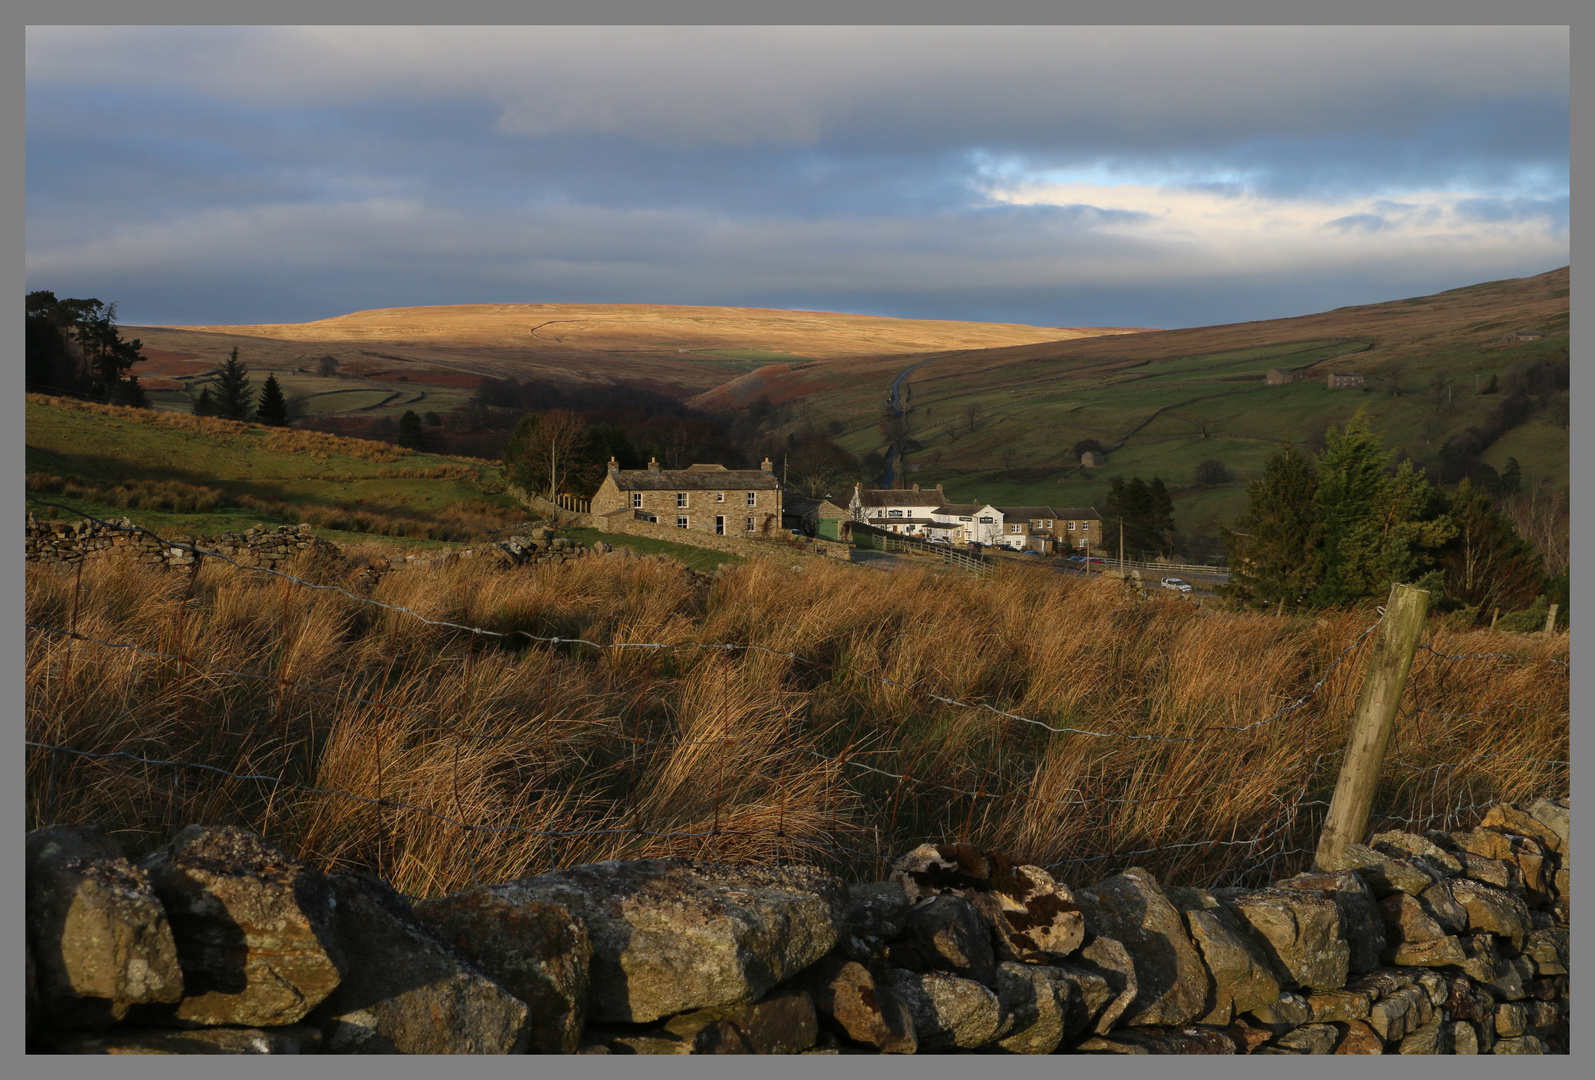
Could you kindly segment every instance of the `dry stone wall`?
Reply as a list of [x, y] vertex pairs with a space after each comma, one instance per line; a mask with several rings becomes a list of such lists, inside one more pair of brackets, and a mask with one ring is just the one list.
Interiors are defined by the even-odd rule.
[[[27, 522], [26, 560], [69, 563], [92, 558], [123, 558], [158, 566], [192, 567], [196, 556], [183, 545], [196, 544], [196, 538], [176, 535], [164, 541], [146, 532], [136, 531], [128, 518], [107, 525], [85, 519], [68, 523], [36, 520], [30, 511]], [[227, 556], [242, 565], [274, 568], [309, 550], [321, 550], [336, 555], [337, 547], [314, 536], [310, 526], [303, 523], [296, 528], [284, 526], [271, 530], [256, 526], [243, 533], [226, 532], [198, 543]]]
[[27, 1049], [36, 1053], [1048, 1054], [1537, 1054], [1569, 1052], [1568, 800], [1544, 798], [1493, 808], [1472, 831], [1376, 834], [1337, 869], [1300, 875], [1257, 890], [1166, 886], [1139, 868], [1075, 889], [1044, 871], [968, 845], [924, 845], [898, 859], [887, 881], [849, 885], [813, 867], [729, 867], [669, 858], [576, 866], [413, 904], [374, 878], [317, 871], [238, 828], [193, 826], [135, 865], [99, 827], [54, 825], [27, 834]]

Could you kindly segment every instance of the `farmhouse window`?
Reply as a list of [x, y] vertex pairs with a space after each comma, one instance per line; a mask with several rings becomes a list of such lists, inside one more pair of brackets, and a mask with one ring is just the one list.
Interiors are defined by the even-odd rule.
[[716, 492], [716, 503], [723, 503], [725, 500], [725, 492]]
[[676, 527], [687, 530], [689, 518], [685, 516], [677, 516], [676, 521]]
[[643, 504], [643, 497], [641, 492], [633, 492], [631, 495], [631, 506], [634, 508], [641, 508]]
[[754, 507], [757, 505], [757, 497], [756, 492], [750, 491], [747, 494], [747, 506]]
[[1010, 523], [1008, 527], [1011, 534], [1020, 534], [1022, 526], [1018, 523]]
[[751, 532], [755, 531], [755, 526], [754, 519], [751, 515], [745, 518], [746, 524], [746, 531]]
[[688, 506], [688, 496], [686, 492], [678, 492], [676, 495], [676, 506], [679, 508], [683, 508]]
[[1070, 521], [1068, 524], [1068, 531], [1074, 531], [1076, 527], [1076, 522]]

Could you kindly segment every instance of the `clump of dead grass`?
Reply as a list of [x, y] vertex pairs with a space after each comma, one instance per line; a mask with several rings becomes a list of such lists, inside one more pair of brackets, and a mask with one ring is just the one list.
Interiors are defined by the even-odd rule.
[[[878, 575], [810, 559], [798, 574], [778, 560], [756, 560], [707, 582], [667, 559], [588, 559], [508, 573], [471, 560], [385, 575], [370, 597], [432, 620], [493, 631], [480, 635], [208, 561], [192, 576], [114, 563], [28, 567], [27, 621], [167, 655], [161, 658], [30, 629], [26, 669], [28, 738], [93, 752], [209, 764], [244, 776], [30, 750], [28, 822], [102, 821], [138, 852], [192, 821], [241, 823], [320, 864], [378, 871], [415, 896], [606, 858], [671, 854], [740, 861], [817, 860], [864, 878], [919, 841], [971, 840], [1056, 869], [1060, 879], [1084, 884], [1133, 863], [1180, 882], [1224, 881], [1258, 865], [1276, 875], [1302, 865], [1333, 783], [1368, 642], [1340, 657], [1376, 616], [1356, 610], [1310, 620], [1205, 611], [1171, 598], [1140, 599], [1117, 584], [1023, 570], [985, 581], [926, 573]], [[1566, 637], [1454, 632], [1436, 624], [1414, 670], [1375, 810], [1439, 827], [1452, 809], [1566, 787], [1567, 719]], [[1441, 654], [1505, 653], [1514, 658], [1445, 659]]]

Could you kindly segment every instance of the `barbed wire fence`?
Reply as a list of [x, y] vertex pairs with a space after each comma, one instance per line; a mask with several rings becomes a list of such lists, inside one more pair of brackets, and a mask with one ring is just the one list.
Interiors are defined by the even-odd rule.
[[[367, 685], [323, 685], [289, 677], [286, 648], [278, 670], [255, 670], [203, 658], [183, 645], [187, 600], [177, 608], [172, 648], [97, 637], [77, 629], [82, 560], [67, 626], [29, 621], [30, 667], [45, 641], [61, 645], [59, 680], [68, 681], [75, 646], [172, 671], [175, 725], [183, 728], [186, 680], [205, 681], [212, 689], [250, 685], [276, 697], [273, 718], [280, 729], [280, 768], [258, 768], [48, 737], [60, 725], [30, 702], [26, 744], [39, 824], [51, 819], [54, 795], [75, 784], [138, 781], [170, 795], [159, 826], [173, 831], [191, 806], [219, 806], [218, 792], [248, 790], [267, 815], [303, 819], [336, 802], [369, 809], [377, 821], [376, 871], [393, 872], [390, 820], [409, 815], [434, 822], [456, 840], [476, 882], [479, 843], [511, 836], [538, 843], [547, 855], [527, 872], [553, 867], [602, 843], [604, 852], [676, 853], [714, 860], [756, 848], [778, 860], [823, 861], [851, 876], [878, 880], [896, 858], [920, 842], [989, 841], [984, 825], [995, 812], [1033, 810], [1099, 815], [1095, 827], [1059, 849], [1031, 843], [1044, 867], [1064, 880], [1102, 877], [1139, 862], [1207, 869], [1209, 885], [1256, 885], [1310, 864], [1339, 758], [1344, 703], [1357, 697], [1358, 663], [1378, 623], [1367, 626], [1318, 669], [1304, 691], [1249, 723], [1207, 724], [1179, 736], [1052, 723], [982, 699], [970, 700], [841, 661], [827, 661], [751, 642], [613, 641], [488, 628], [442, 619], [279, 569], [249, 565], [193, 542], [161, 541], [194, 554], [188, 594], [207, 560], [282, 581], [285, 635], [288, 589], [331, 591], [365, 608], [464, 636], [466, 684], [479, 641], [524, 641], [526, 646], [598, 657], [694, 653], [747, 663], [758, 657], [829, 680], [855, 679], [953, 713], [985, 716], [997, 723], [998, 765], [983, 761], [972, 784], [914, 773], [920, 760], [894, 761], [894, 752], [853, 735], [839, 752], [823, 747], [786, 719], [778, 736], [687, 739], [634, 727], [564, 736], [484, 731], [470, 701], [447, 711], [415, 707], [384, 692], [390, 670]], [[999, 749], [1012, 731], [1063, 739], [1146, 746], [1145, 754], [1198, 752], [1205, 743], [1260, 735], [1300, 747], [1271, 767], [1240, 770], [1153, 795], [1129, 795], [1121, 778], [1105, 777], [1098, 792], [1067, 798], [1037, 794], [1034, 773], [1003, 771]], [[552, 776], [554, 760], [583, 762], [587, 779], [621, 793], [606, 818], [557, 827], [541, 812], [532, 820], [471, 815], [460, 794], [460, 757], [465, 747], [505, 741], [536, 747]], [[1378, 828], [1454, 828], [1496, 800], [1482, 763], [1526, 767], [1554, 790], [1567, 791], [1569, 761], [1478, 750], [1444, 761], [1406, 762], [1399, 734], [1380, 784], [1398, 796], [1373, 815]], [[1568, 662], [1519, 652], [1447, 654], [1425, 645], [1403, 701], [1399, 729], [1419, 748], [1424, 724], [1462, 724], [1527, 711], [1565, 718], [1568, 711], [1506, 698], [1446, 710], [1444, 687], [1464, 665], [1492, 665], [1567, 684]], [[374, 785], [366, 791], [315, 783], [314, 748], [296, 772], [285, 703], [297, 692], [350, 716], [369, 715], [376, 740]], [[716, 750], [715, 796], [710, 827], [677, 828], [640, 819], [636, 775], [674, 752]], [[1167, 806], [1171, 823], [1211, 795], [1269, 776], [1271, 810], [1255, 816], [1243, 835], [1192, 838], [1189, 824], [1170, 828], [1171, 835], [1120, 842], [1113, 823], [1127, 809]], [[452, 807], [391, 796], [383, 774], [382, 719], [409, 721], [403, 735], [413, 747], [427, 740], [452, 751]], [[741, 762], [776, 771], [778, 806], [744, 814], [723, 799], [726, 753], [749, 751]], [[791, 775], [806, 766], [828, 780], [825, 812], [797, 827], [790, 815]], [[62, 504], [29, 497], [107, 528], [154, 536], [138, 526], [106, 521]], [[639, 721], [655, 675], [650, 667], [636, 699]], [[910, 798], [941, 813], [908, 812]], [[1200, 821], [1202, 829], [1218, 831], [1224, 822]], [[437, 858], [454, 856], [442, 843]]]

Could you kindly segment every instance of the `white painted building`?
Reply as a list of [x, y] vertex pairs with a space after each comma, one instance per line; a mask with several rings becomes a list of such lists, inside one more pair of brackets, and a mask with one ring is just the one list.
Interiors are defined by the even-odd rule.
[[933, 513], [932, 535], [944, 536], [957, 546], [975, 542], [990, 546], [1000, 543], [1003, 535], [1004, 519], [1002, 512], [990, 504], [944, 504], [936, 508]]

